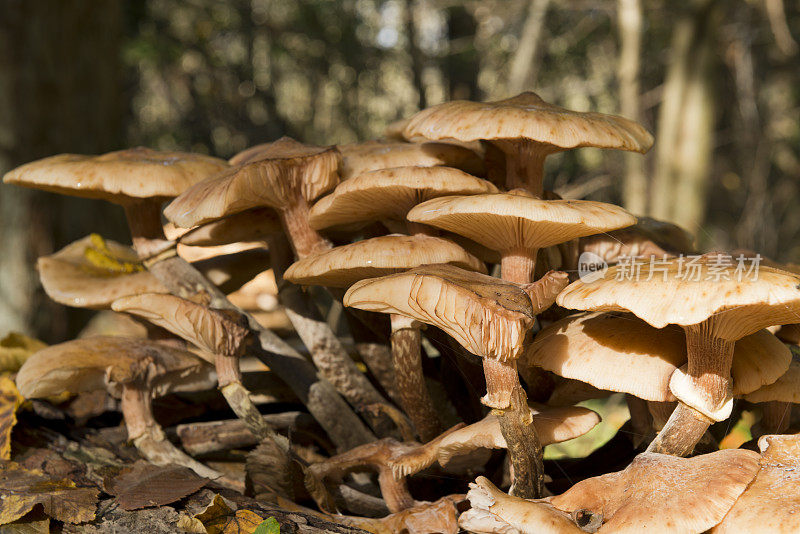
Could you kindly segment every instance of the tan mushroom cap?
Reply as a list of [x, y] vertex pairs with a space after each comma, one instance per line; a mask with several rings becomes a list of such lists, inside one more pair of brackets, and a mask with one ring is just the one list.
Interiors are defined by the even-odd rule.
[[38, 398], [54, 396], [67, 392], [74, 394], [86, 391], [107, 390], [117, 397], [121, 394], [121, 385], [135, 381], [144, 381], [156, 397], [171, 392], [210, 389], [215, 385], [213, 367], [199, 359], [190, 352], [178, 349], [151, 340], [113, 336], [96, 336], [53, 345], [37, 352], [28, 359], [17, 374], [16, 381], [20, 393], [27, 398]]
[[552, 246], [579, 237], [607, 231], [631, 225], [636, 222], [636, 218], [620, 207], [593, 201], [567, 200], [543, 200], [516, 193], [497, 193], [466, 196], [454, 196], [438, 198], [421, 203], [408, 212], [408, 220], [433, 226], [462, 235], [494, 250], [505, 251], [519, 248], [534, 249]]
[[775, 381], [759, 388], [744, 395], [744, 400], [755, 403], [772, 402], [772, 401], [794, 403], [800, 403], [800, 362], [796, 361], [792, 361], [787, 371]]
[[92, 242], [92, 236], [87, 236], [68, 245], [54, 254], [40, 257], [37, 262], [37, 267], [43, 288], [49, 297], [60, 304], [76, 307], [98, 309], [107, 309], [115, 299], [130, 295], [144, 293], [168, 293], [167, 289], [149, 272], [130, 268], [138, 265], [139, 259], [133, 248], [105, 239], [104, 244], [111, 257], [110, 263], [119, 262], [120, 269], [107, 268], [89, 259], [87, 250], [98, 252]]
[[388, 275], [426, 264], [451, 264], [463, 269], [486, 273], [485, 265], [479, 260], [451, 241], [441, 238], [424, 235], [387, 235], [368, 239], [331, 249], [320, 254], [307, 257], [294, 263], [285, 272], [284, 279], [296, 284], [346, 288], [360, 280]]
[[757, 473], [759, 457], [754, 451], [728, 449], [690, 458], [684, 458], [655, 453], [640, 453], [625, 470], [587, 479], [576, 484], [565, 493], [551, 498], [550, 502], [558, 509], [568, 512], [583, 509], [602, 514], [604, 522], [599, 532], [642, 533], [704, 532], [720, 522]]
[[142, 318], [169, 331], [203, 350], [216, 355], [223, 354], [227, 355], [235, 351], [237, 347], [232, 345], [239, 342], [246, 333], [246, 329], [238, 323], [238, 318], [234, 318], [224, 311], [209, 309], [201, 305], [173, 295], [143, 294], [117, 299], [111, 306], [114, 311], [128, 313]]
[[192, 229], [180, 235], [180, 242], [185, 245], [194, 246], [214, 246], [240, 242], [247, 242], [261, 240], [270, 234], [282, 231], [280, 221], [274, 211], [268, 208], [254, 208], [206, 224]]
[[124, 203], [133, 199], [158, 198], [173, 198], [193, 185], [229, 167], [224, 160], [199, 154], [161, 151], [140, 147], [95, 156], [64, 154], [49, 157], [26, 164], [7, 173], [3, 179], [5, 183], [19, 185], [67, 195], [106, 200], [117, 203]]
[[[536, 365], [563, 377], [582, 381], [602, 390], [628, 393], [649, 401], [671, 402], [676, 400], [669, 387], [671, 375], [687, 362], [686, 340], [682, 329], [671, 324], [659, 330], [629, 314], [595, 312], [578, 314], [563, 319], [541, 330], [522, 356], [520, 365]], [[764, 329], [738, 341], [735, 346], [731, 372], [733, 379], [733, 395], [739, 395], [754, 391], [779, 379], [787, 370], [791, 361], [791, 352], [774, 336]]]
[[623, 257], [634, 257], [639, 256], [647, 258], [654, 256], [661, 258], [665, 255], [689, 254], [694, 250], [693, 243], [694, 239], [687, 231], [676, 225], [647, 217], [638, 217], [635, 225], [609, 232], [581, 238], [579, 246], [579, 252], [589, 252], [595, 254], [609, 264], [616, 263]]
[[433, 198], [452, 195], [468, 195], [498, 192], [497, 188], [489, 182], [453, 168], [441, 167], [400, 167], [375, 170], [357, 176], [340, 183], [332, 193], [322, 198], [310, 211], [309, 223], [312, 228], [319, 229], [350, 223], [387, 219], [392, 219], [404, 221], [409, 210], [420, 203]]
[[381, 169], [410, 166], [430, 167], [437, 166], [445, 166], [457, 168], [477, 176], [483, 175], [483, 162], [477, 154], [467, 148], [447, 143], [417, 143], [368, 141], [363, 143], [344, 145], [338, 147], [342, 155], [341, 178], [346, 180], [370, 171]]
[[552, 146], [551, 152], [581, 147], [596, 147], [626, 150], [644, 153], [653, 145], [653, 136], [637, 123], [621, 117], [593, 112], [577, 112], [547, 103], [534, 93], [526, 92], [508, 99], [492, 102], [451, 101], [423, 110], [411, 118], [403, 133], [406, 138], [421, 137], [433, 140], [455, 139], [461, 141], [488, 140], [515, 140], [522, 139]]
[[759, 438], [759, 446], [762, 452], [759, 471], [755, 479], [738, 499], [721, 523], [711, 530], [712, 534], [721, 534], [767, 532], [777, 534], [793, 534], [800, 531], [800, 438], [796, 435], [766, 435]]
[[698, 268], [692, 271], [692, 278], [698, 271], [700, 280], [687, 279], [689, 260], [671, 259], [666, 265], [652, 264], [648, 261], [641, 263], [638, 276], [628, 276], [631, 272], [631, 265], [620, 265], [609, 268], [599, 279], [591, 278], [574, 282], [559, 294], [557, 303], [566, 308], [593, 311], [630, 311], [656, 328], [672, 324], [687, 326], [695, 325], [708, 321], [710, 333], [717, 337], [733, 341], [772, 325], [797, 322], [800, 315], [800, 277], [783, 271], [763, 266], [759, 267], [756, 280], [751, 280], [752, 275], [742, 276], [740, 282], [735, 273], [736, 261], [727, 270], [728, 280], [704, 280], [709, 276], [715, 276], [713, 266], [717, 260], [712, 261], [707, 254], [695, 262]]
[[405, 272], [357, 282], [346, 292], [344, 305], [371, 311], [399, 314], [441, 328], [474, 355], [506, 361], [515, 359], [520, 355], [526, 333], [533, 325], [535, 316], [529, 295], [518, 285], [485, 275], [464, 270], [448, 265], [435, 265], [416, 268]]
[[511, 496], [499, 490], [485, 477], [479, 476], [474, 483], [470, 483], [470, 489], [467, 495], [471, 508], [459, 516], [459, 526], [466, 531], [479, 534], [580, 534], [584, 532], [574, 523], [569, 515], [557, 509], [547, 502], [542, 500], [534, 501]]
[[290, 138], [284, 137], [247, 156], [236, 160], [241, 163], [188, 189], [165, 208], [164, 215], [178, 226], [189, 228], [253, 208], [264, 207], [281, 208], [301, 198], [309, 202], [335, 187], [339, 180], [340, 155], [336, 147], [319, 147], [302, 144]]

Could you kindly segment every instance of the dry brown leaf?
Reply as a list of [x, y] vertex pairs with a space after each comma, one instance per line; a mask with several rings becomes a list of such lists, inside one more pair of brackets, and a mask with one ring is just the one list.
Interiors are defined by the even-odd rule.
[[237, 510], [237, 505], [215, 493], [213, 498], [204, 511], [194, 517], [201, 522], [209, 534], [253, 534], [255, 529], [265, 520], [257, 514], [249, 510], [241, 509]]
[[17, 410], [24, 399], [19, 393], [14, 382], [11, 378], [8, 373], [3, 373], [0, 377], [0, 459], [9, 461], [11, 449], [11, 435], [13, 428], [17, 421], [16, 414]]
[[125, 510], [134, 510], [149, 507], [166, 505], [181, 499], [201, 489], [210, 480], [200, 477], [188, 468], [174, 465], [162, 466], [157, 466], [144, 461], [139, 461], [132, 467], [125, 469], [116, 476], [105, 480], [103, 489], [108, 493], [116, 497], [116, 502]]
[[41, 504], [45, 514], [51, 518], [70, 523], [82, 523], [94, 519], [99, 490], [87, 487], [76, 487], [75, 483], [66, 479], [54, 480], [38, 470], [28, 470], [14, 462], [4, 462], [0, 467], [0, 525], [13, 522], [32, 510], [37, 504]]
[[30, 355], [37, 351], [47, 347], [45, 343], [17, 332], [11, 332], [0, 341], [0, 372], [16, 372]]

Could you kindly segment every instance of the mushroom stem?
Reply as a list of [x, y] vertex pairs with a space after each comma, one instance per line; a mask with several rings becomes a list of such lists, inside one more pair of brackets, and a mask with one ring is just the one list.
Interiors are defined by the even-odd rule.
[[686, 337], [688, 363], [685, 376], [687, 392], [676, 388], [676, 381], [684, 382], [675, 376], [670, 386], [676, 397], [715, 420], [722, 420], [729, 417], [732, 403], [732, 390], [730, 374], [735, 343], [731, 341], [714, 336], [707, 321], [684, 328]]
[[762, 412], [762, 417], [760, 423], [761, 431], [763, 435], [781, 434], [785, 434], [790, 425], [792, 412], [792, 404], [787, 402], [774, 401], [770, 401], [761, 404]]
[[161, 202], [153, 199], [127, 202], [124, 207], [127, 220], [131, 234], [133, 246], [139, 256], [143, 260], [153, 257], [171, 247], [173, 243], [166, 239], [161, 222]]
[[550, 152], [545, 149], [545, 145], [533, 141], [493, 141], [494, 145], [498, 147], [505, 155], [506, 167], [505, 185], [507, 190], [519, 188], [524, 188], [537, 198], [541, 198], [543, 193], [544, 162]]
[[441, 234], [435, 227], [425, 224], [411, 221], [407, 221], [406, 224], [407, 231], [409, 235], [420, 235], [437, 236]]
[[240, 482], [231, 479], [193, 459], [168, 441], [162, 429], [152, 416], [151, 393], [149, 389], [140, 384], [132, 383], [123, 386], [121, 407], [129, 438], [146, 459], [156, 465], [176, 464], [189, 468], [200, 476], [212, 479], [223, 485], [242, 492], [245, 486]]
[[544, 495], [543, 449], [536, 433], [531, 413], [527, 403], [527, 396], [520, 384], [515, 361], [503, 362], [490, 358], [484, 358], [484, 370], [487, 386], [487, 396], [482, 400], [484, 404], [494, 409], [499, 421], [502, 434], [506, 441], [509, 455], [514, 474], [514, 480], [512, 486], [512, 494], [522, 498], [539, 498]]
[[706, 430], [714, 421], [686, 404], [679, 402], [669, 419], [661, 430], [647, 448], [647, 452], [653, 452], [678, 456], [686, 456], [692, 452], [695, 446], [702, 438]]
[[538, 249], [527, 249], [520, 247], [503, 253], [501, 263], [501, 279], [508, 281], [521, 284], [530, 283], [533, 279]]
[[306, 201], [300, 194], [295, 204], [290, 204], [278, 211], [284, 229], [288, 237], [294, 252], [298, 259], [302, 259], [308, 256], [320, 253], [331, 248], [332, 244], [309, 225], [309, 208]]
[[413, 423], [420, 438], [424, 441], [428, 441], [436, 437], [442, 431], [438, 413], [433, 404], [426, 385], [422, 368], [421, 353], [421, 337], [419, 325], [416, 321], [397, 314], [391, 314], [392, 325], [391, 344], [396, 388], [399, 393], [401, 405]]

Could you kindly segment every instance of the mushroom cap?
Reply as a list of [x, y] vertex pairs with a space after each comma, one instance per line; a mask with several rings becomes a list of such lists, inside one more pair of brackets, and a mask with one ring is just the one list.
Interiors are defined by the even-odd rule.
[[631, 225], [636, 222], [635, 217], [620, 207], [600, 202], [576, 200], [542, 200], [514, 192], [437, 198], [421, 203], [408, 212], [408, 220], [433, 226], [462, 235], [494, 250], [505, 251], [518, 248], [533, 249], [548, 247], [579, 237], [607, 231]]
[[254, 248], [235, 253], [216, 256], [194, 262], [193, 266], [224, 293], [228, 294], [237, 290], [268, 268], [271, 263], [271, 256], [266, 248]]
[[800, 362], [792, 360], [787, 371], [775, 381], [748, 393], [743, 397], [747, 402], [759, 403], [775, 401], [793, 403], [800, 403]]
[[180, 241], [183, 245], [196, 246], [214, 246], [240, 242], [254, 241], [263, 239], [270, 234], [282, 231], [282, 226], [274, 210], [267, 208], [254, 208], [206, 224], [192, 229], [180, 236]]
[[759, 446], [762, 452], [759, 471], [755, 479], [738, 499], [721, 523], [711, 530], [712, 534], [740, 533], [745, 532], [766, 532], [778, 534], [793, 534], [800, 531], [800, 440], [797, 435], [764, 435], [759, 440]]
[[[671, 375], [687, 362], [686, 340], [682, 329], [671, 324], [659, 330], [629, 314], [594, 312], [578, 314], [563, 319], [541, 330], [525, 352], [520, 365], [536, 365], [563, 377], [582, 381], [602, 390], [628, 393], [649, 401], [668, 402], [676, 400], [669, 387]], [[732, 369], [734, 395], [738, 395], [756, 390], [765, 384], [772, 383], [785, 373], [791, 361], [791, 354], [781, 342], [766, 330], [761, 330], [738, 341], [735, 346]]]
[[368, 142], [338, 146], [342, 156], [341, 179], [346, 180], [370, 171], [381, 169], [410, 166], [428, 167], [439, 166], [446, 166], [461, 169], [475, 176], [483, 175], [483, 162], [477, 154], [465, 147], [447, 143], [417, 143], [368, 141]]
[[113, 311], [129, 313], [145, 319], [152, 323], [165, 329], [211, 354], [231, 355], [237, 350], [240, 342], [247, 335], [247, 329], [238, 323], [238, 319], [231, 316], [233, 312], [209, 309], [204, 306], [173, 295], [151, 294], [144, 294], [120, 298], [112, 304]]
[[647, 217], [638, 217], [635, 225], [605, 233], [598, 234], [581, 238], [579, 246], [579, 253], [590, 252], [596, 255], [609, 264], [616, 263], [623, 257], [632, 257], [641, 256], [645, 257], [656, 256], [660, 258], [666, 255], [690, 254], [694, 249], [693, 244], [694, 239], [687, 231], [676, 225]]
[[161, 396], [170, 392], [203, 390], [213, 388], [216, 382], [212, 367], [190, 352], [145, 339], [114, 336], [94, 336], [50, 346], [37, 352], [28, 359], [17, 374], [16, 381], [20, 393], [27, 398], [39, 398], [55, 396], [64, 392], [75, 393], [106, 389], [115, 396], [119, 396], [123, 385], [139, 380], [151, 388], [153, 396]]
[[459, 526], [466, 531], [481, 534], [580, 534], [584, 533], [571, 519], [569, 515], [557, 509], [547, 502], [542, 500], [534, 501], [511, 496], [499, 490], [485, 477], [481, 476], [469, 485], [470, 489], [467, 495], [471, 508], [459, 516]]
[[[557, 304], [566, 308], [594, 311], [630, 311], [656, 328], [672, 324], [687, 326], [708, 322], [711, 335], [733, 341], [772, 325], [796, 322], [800, 309], [800, 277], [771, 267], [759, 266], [756, 280], [750, 279], [752, 275], [737, 277], [735, 262], [722, 270], [730, 278], [710, 281], [705, 278], [713, 275], [719, 260], [713, 260], [711, 255], [697, 256], [690, 275], [690, 261], [674, 259], [661, 263], [641, 262], [634, 267], [631, 263], [614, 266], [597, 276], [575, 281], [558, 295]], [[641, 268], [637, 276], [635, 268]]]
[[497, 188], [490, 182], [453, 168], [441, 167], [400, 167], [375, 170], [357, 176], [340, 183], [333, 192], [323, 198], [310, 210], [309, 223], [312, 228], [319, 229], [350, 223], [387, 219], [392, 219], [404, 221], [409, 210], [420, 203], [433, 198], [451, 195], [467, 195], [498, 192]]
[[181, 227], [191, 227], [199, 225], [253, 208], [266, 207], [281, 209], [302, 199], [309, 202], [335, 187], [339, 180], [340, 155], [336, 147], [320, 147], [301, 144], [287, 136], [262, 147], [254, 147], [246, 157], [234, 158], [239, 164], [213, 176], [188, 189], [166, 207], [164, 213], [169, 220]]
[[135, 199], [158, 198], [173, 198], [200, 181], [229, 167], [224, 160], [204, 155], [191, 153], [160, 151], [139, 147], [94, 156], [62, 154], [34, 161], [12, 170], [3, 177], [4, 182], [72, 196], [105, 200], [117, 203], [125, 203]]
[[[133, 270], [111, 270], [92, 262], [86, 254], [87, 250], [96, 250], [92, 242], [92, 236], [86, 236], [51, 255], [40, 257], [36, 263], [42, 285], [48, 296], [56, 302], [69, 306], [96, 309], [108, 309], [115, 299], [126, 296], [143, 293], [168, 293], [167, 289], [149, 272]], [[104, 244], [109, 255], [123, 265], [137, 265], [140, 259], [133, 248], [105, 239]]]
[[581, 147], [594, 147], [619, 149], [644, 153], [653, 145], [653, 136], [638, 123], [622, 117], [593, 112], [576, 112], [546, 102], [533, 92], [526, 92], [508, 99], [492, 102], [451, 101], [421, 111], [411, 118], [403, 133], [406, 138], [422, 137], [433, 140], [454, 139], [461, 141], [488, 140], [525, 140], [553, 146], [552, 152]]
[[439, 327], [461, 344], [465, 349], [478, 356], [498, 359], [504, 361], [516, 359], [520, 354], [527, 331], [533, 326], [535, 316], [530, 297], [521, 286], [482, 274], [468, 271], [449, 265], [434, 265], [419, 267], [405, 272], [357, 282], [346, 292], [344, 305], [371, 311], [398, 314]]
[[690, 458], [684, 458], [655, 453], [640, 453], [625, 470], [583, 480], [564, 493], [551, 498], [550, 502], [558, 509], [569, 512], [582, 509], [602, 514], [604, 521], [601, 531], [620, 533], [662, 532], [704, 532], [720, 522], [757, 473], [759, 457], [754, 451], [728, 449]]
[[360, 280], [388, 275], [426, 264], [451, 264], [464, 269], [486, 273], [485, 265], [479, 260], [451, 241], [441, 238], [424, 235], [411, 236], [394, 234], [367, 239], [331, 249], [322, 253], [304, 258], [291, 265], [284, 274], [284, 279], [296, 284], [307, 285], [319, 285], [329, 287], [348, 287]]

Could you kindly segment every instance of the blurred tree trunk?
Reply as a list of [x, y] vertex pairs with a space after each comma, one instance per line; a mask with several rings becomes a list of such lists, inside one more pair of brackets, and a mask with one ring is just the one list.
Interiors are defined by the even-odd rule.
[[[122, 29], [122, 3], [85, 0], [0, 0], [0, 158], [0, 174], [27, 161], [60, 152], [97, 152], [119, 147], [125, 108], [120, 98], [119, 54]], [[96, 201], [77, 200], [0, 184], [0, 335], [12, 329], [30, 332], [50, 340], [62, 339], [79, 325], [70, 323], [76, 316], [49, 302], [40, 290], [35, 269], [35, 259], [86, 233], [93, 225], [113, 237], [120, 232], [121, 211]]]
[[448, 85], [448, 100], [476, 100], [480, 99], [477, 77], [480, 69], [478, 53], [475, 47], [475, 43], [477, 28], [477, 22], [472, 14], [462, 5], [454, 5], [447, 8], [447, 28], [448, 52], [444, 59], [443, 65]]
[[[641, 123], [640, 86], [639, 78], [642, 30], [642, 6], [640, 0], [618, 0], [618, 26], [620, 42], [618, 73], [621, 115]], [[645, 160], [641, 155], [634, 153], [625, 153], [625, 172], [623, 184], [623, 207], [636, 214], [645, 214], [647, 209], [647, 178], [645, 172]]]
[[704, 219], [713, 143], [715, 101], [712, 94], [712, 77], [716, 20], [715, 4], [708, 0], [693, 3], [693, 9], [679, 20], [674, 29], [670, 54], [672, 59], [666, 75], [656, 138], [658, 139], [650, 209], [652, 215], [678, 224], [695, 232]]
[[519, 40], [516, 52], [512, 58], [507, 85], [507, 97], [513, 96], [526, 90], [530, 90], [535, 85], [536, 71], [536, 58], [539, 43], [545, 21], [550, 0], [531, 0], [525, 22]]

